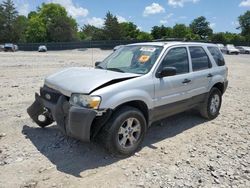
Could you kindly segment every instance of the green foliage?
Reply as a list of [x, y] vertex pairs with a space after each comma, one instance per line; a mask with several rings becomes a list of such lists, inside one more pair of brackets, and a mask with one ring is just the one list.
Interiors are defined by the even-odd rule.
[[130, 22], [122, 22], [124, 23], [120, 23], [120, 26], [122, 35], [122, 39], [128, 40], [135, 39], [136, 39], [136, 38], [138, 35], [140, 31], [134, 23]]
[[47, 40], [47, 34], [46, 27], [42, 19], [37, 15], [33, 16], [29, 19], [29, 21], [28, 26], [26, 32], [26, 38], [27, 42], [46, 42]]
[[0, 5], [0, 42], [4, 41], [4, 27], [3, 29], [4, 24], [5, 20], [4, 22], [4, 7], [3, 9], [2, 5]]
[[106, 41], [107, 40], [120, 40], [122, 38], [122, 34], [120, 24], [118, 22], [117, 17], [113, 15], [109, 12], [106, 14], [103, 31], [105, 36]]
[[225, 33], [221, 32], [219, 33], [214, 33], [211, 38], [211, 41], [215, 43], [220, 43], [224, 44], [227, 43], [227, 39], [225, 35]]
[[154, 39], [170, 38], [173, 36], [173, 29], [169, 27], [166, 27], [163, 25], [159, 26], [154, 26], [151, 31], [151, 35], [152, 35]]
[[35, 11], [31, 11], [28, 15], [28, 19], [31, 19], [31, 17], [36, 16], [37, 16], [37, 12]]
[[140, 32], [137, 37], [137, 40], [148, 41], [152, 40], [153, 39], [152, 35], [146, 32]]
[[188, 26], [187, 28], [184, 24], [176, 24], [173, 28], [173, 37], [176, 38], [184, 38], [188, 35], [190, 30], [189, 30]]
[[104, 34], [103, 29], [98, 28], [94, 26], [88, 24], [86, 26], [85, 24], [82, 28], [82, 31], [79, 33], [83, 33], [80, 35], [84, 34], [86, 36], [85, 39], [86, 40], [105, 40], [105, 38]]
[[26, 33], [26, 37], [28, 42], [41, 42], [45, 41], [50, 42], [65, 42], [78, 40], [77, 28], [77, 24], [75, 20], [71, 17], [67, 15], [67, 12], [65, 8], [58, 4], [51, 3], [47, 4], [43, 3], [41, 7], [39, 7], [37, 12], [33, 12], [28, 15], [29, 19], [29, 24]]
[[210, 27], [210, 23], [207, 21], [205, 17], [201, 16], [202, 17], [199, 17], [193, 20], [191, 24], [190, 25], [191, 31], [195, 34], [199, 35], [201, 39], [206, 39], [210, 36], [212, 35], [213, 31]]
[[49, 41], [58, 42], [68, 42], [77, 40], [78, 37], [77, 32], [77, 26], [76, 21], [69, 17], [58, 16], [56, 17], [48, 23], [46, 29], [47, 27], [48, 37]]
[[221, 43], [226, 44], [230, 43], [235, 44], [242, 44], [250, 41], [250, 11], [247, 11], [242, 15], [238, 17], [240, 27], [237, 29], [241, 29], [241, 34], [238, 34], [227, 32], [214, 33], [205, 17], [201, 16], [193, 20], [189, 26], [182, 24], [177, 24], [172, 27], [167, 27], [163, 25], [152, 27], [151, 33], [144, 32], [140, 31], [134, 23], [130, 22], [118, 23], [117, 17], [109, 12], [106, 14], [104, 26], [101, 29], [91, 25], [84, 25], [79, 32], [76, 20], [69, 16], [65, 8], [58, 4], [52, 3], [44, 3], [35, 11], [29, 12], [28, 17], [22, 16], [18, 16], [13, 0], [4, 0], [0, 6], [0, 43], [9, 42], [63, 42], [81, 40], [131, 40], [136, 39], [138, 40], [149, 41], [153, 39], [181, 38], [185, 38], [188, 40], [207, 40], [216, 43]]
[[28, 26], [28, 19], [24, 16], [18, 16], [14, 22], [14, 29], [15, 27], [14, 31], [15, 35], [14, 34], [15, 38], [14, 41], [22, 42], [26, 42], [25, 33]]
[[246, 11], [248, 12], [244, 12], [246, 13], [242, 15], [238, 18], [240, 26], [242, 36], [245, 36], [248, 41], [250, 41], [250, 11]]
[[18, 12], [17, 12], [13, 2], [12, 0], [6, 0], [1, 4], [0, 15], [0, 22], [3, 22], [1, 23], [0, 34], [1, 32], [0, 40], [3, 42], [16, 42], [16, 38], [15, 27], [15, 22], [18, 16]]

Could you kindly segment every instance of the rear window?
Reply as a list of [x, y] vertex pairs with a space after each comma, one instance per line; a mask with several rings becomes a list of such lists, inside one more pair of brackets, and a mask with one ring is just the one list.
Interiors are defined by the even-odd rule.
[[214, 47], [208, 47], [209, 52], [210, 52], [213, 57], [215, 61], [218, 66], [223, 66], [225, 65], [225, 61], [223, 56], [218, 48]]
[[189, 49], [192, 61], [193, 71], [197, 71], [207, 69], [211, 67], [210, 61], [206, 53], [202, 47], [198, 47], [199, 46], [195, 47], [189, 47]]

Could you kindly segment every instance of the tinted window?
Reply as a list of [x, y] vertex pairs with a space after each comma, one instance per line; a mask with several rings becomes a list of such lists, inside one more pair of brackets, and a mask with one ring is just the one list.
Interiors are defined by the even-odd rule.
[[165, 57], [161, 65], [161, 68], [166, 67], [173, 67], [177, 69], [177, 74], [189, 73], [189, 67], [188, 54], [186, 48], [182, 47], [178, 47], [180, 48], [175, 48], [171, 49]]
[[197, 71], [207, 69], [210, 67], [210, 62], [208, 57], [206, 53], [202, 47], [189, 47], [191, 57], [192, 61], [193, 71]]
[[215, 47], [208, 47], [209, 52], [210, 52], [213, 57], [215, 61], [218, 66], [224, 66], [225, 64], [224, 58], [223, 57], [219, 49]]

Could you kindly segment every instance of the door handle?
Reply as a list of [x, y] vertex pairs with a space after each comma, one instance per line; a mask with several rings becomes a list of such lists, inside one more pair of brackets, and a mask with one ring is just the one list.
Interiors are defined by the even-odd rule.
[[185, 80], [181, 83], [186, 84], [191, 82], [191, 80], [189, 79], [183, 79]]
[[210, 73], [206, 76], [209, 78], [213, 77], [214, 76]]

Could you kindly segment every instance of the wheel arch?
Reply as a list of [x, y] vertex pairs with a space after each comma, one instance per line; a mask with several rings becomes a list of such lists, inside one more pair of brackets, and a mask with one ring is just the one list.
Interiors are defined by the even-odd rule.
[[212, 88], [214, 88], [214, 87], [220, 90], [220, 91], [223, 95], [225, 87], [223, 83], [221, 82], [216, 82], [218, 83], [214, 84]]
[[119, 110], [120, 109], [125, 106], [130, 106], [136, 108], [141, 111], [144, 116], [147, 123], [148, 125], [149, 121], [149, 109], [147, 105], [144, 101], [138, 100], [132, 100], [134, 101], [129, 101], [121, 104], [117, 106], [114, 110], [115, 111]]

